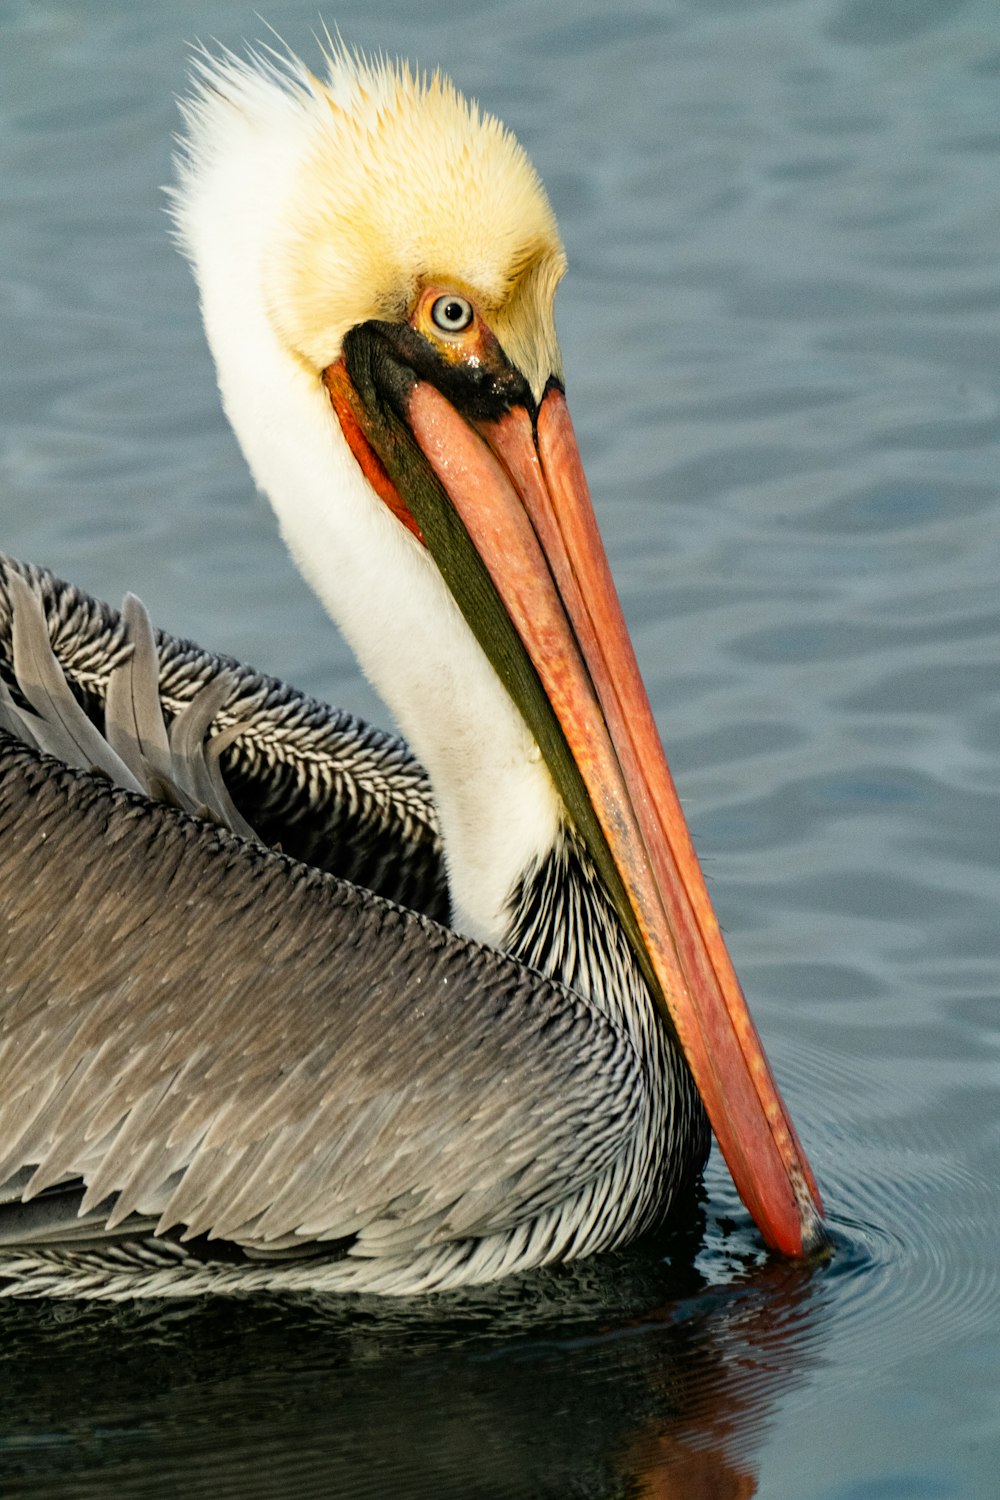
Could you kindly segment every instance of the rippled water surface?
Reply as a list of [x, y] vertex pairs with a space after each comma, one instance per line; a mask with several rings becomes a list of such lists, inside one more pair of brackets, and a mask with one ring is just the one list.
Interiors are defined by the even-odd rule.
[[[550, 187], [571, 257], [559, 307], [571, 403], [640, 659], [734, 955], [824, 1189], [838, 1241], [832, 1264], [810, 1272], [766, 1259], [720, 1168], [711, 1171], [704, 1221], [655, 1254], [634, 1252], [452, 1298], [402, 1305], [273, 1301], [137, 1308], [7, 1305], [0, 1314], [0, 1487], [9, 1495], [612, 1496], [880, 1500], [997, 1495], [1000, 1466], [1000, 1302], [997, 1267], [1000, 632], [997, 376], [1000, 359], [1000, 13], [994, 0], [727, 0], [443, 4], [342, 0], [333, 15], [350, 41], [442, 64], [519, 132]], [[160, 623], [384, 721], [344, 648], [290, 566], [221, 417], [188, 274], [168, 243], [161, 202], [188, 40], [261, 36], [253, 11], [236, 3], [0, 2], [0, 321], [0, 544], [114, 600], [133, 587]], [[308, 53], [316, 8], [283, 0], [266, 11], [288, 42]]]

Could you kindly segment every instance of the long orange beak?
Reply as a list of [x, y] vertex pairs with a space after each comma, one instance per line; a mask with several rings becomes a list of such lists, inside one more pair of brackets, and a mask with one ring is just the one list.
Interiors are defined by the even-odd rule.
[[633, 909], [662, 995], [736, 1186], [769, 1245], [793, 1256], [811, 1252], [822, 1238], [819, 1192], [774, 1080], [722, 937], [661, 744], [602, 546], [564, 395], [550, 388], [537, 415], [537, 440], [528, 411], [517, 406], [495, 421], [479, 423], [479, 437], [432, 384], [418, 380], [409, 399], [409, 427], [460, 516], [542, 681], [586, 786]]
[[[666, 761], [606, 561], [563, 392], [551, 385], [532, 419], [527, 390], [492, 387], [485, 399], [465, 388], [453, 392], [433, 365], [423, 379], [424, 348], [406, 328], [372, 323], [351, 336], [346, 358], [324, 374], [345, 435], [377, 492], [429, 549], [536, 736], [567, 804], [598, 862], [654, 994], [676, 1033], [737, 1188], [769, 1246], [793, 1256], [811, 1255], [825, 1243], [819, 1192], [778, 1090], [723, 941]], [[500, 381], [515, 376], [498, 347], [491, 352]], [[528, 678], [517, 665], [526, 653]]]

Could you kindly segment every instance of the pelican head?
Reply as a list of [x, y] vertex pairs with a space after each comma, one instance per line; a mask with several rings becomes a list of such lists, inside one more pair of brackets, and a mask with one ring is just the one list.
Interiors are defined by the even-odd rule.
[[329, 608], [431, 775], [441, 814], [456, 921], [476, 936], [500, 942], [514, 884], [570, 819], [592, 856], [666, 1024], [680, 1041], [736, 1184], [769, 1243], [794, 1255], [812, 1249], [821, 1234], [816, 1188], [768, 1068], [725, 949], [672, 783], [602, 550], [565, 401], [552, 302], [566, 263], [552, 209], [526, 154], [498, 121], [465, 101], [446, 80], [333, 52], [322, 82], [299, 65], [205, 59], [186, 114], [188, 135], [173, 207], [181, 239], [194, 267], [226, 410], [297, 562]]
[[[541, 181], [520, 144], [500, 122], [471, 104], [441, 74], [419, 78], [404, 64], [367, 64], [340, 52], [329, 57], [329, 78], [322, 83], [298, 64], [250, 66], [233, 57], [200, 63], [200, 88], [184, 107], [189, 129], [175, 206], [182, 242], [199, 272], [216, 223], [199, 190], [206, 187], [227, 215], [234, 209], [249, 240], [240, 258], [253, 259], [263, 304], [280, 343], [318, 374], [334, 363], [350, 330], [374, 319], [400, 323], [410, 317], [426, 290], [437, 285], [474, 296], [477, 309], [539, 398], [549, 377], [562, 378], [552, 301], [567, 264], [556, 221]], [[216, 170], [224, 164], [228, 190], [222, 193]], [[248, 195], [237, 208], [241, 176]]]

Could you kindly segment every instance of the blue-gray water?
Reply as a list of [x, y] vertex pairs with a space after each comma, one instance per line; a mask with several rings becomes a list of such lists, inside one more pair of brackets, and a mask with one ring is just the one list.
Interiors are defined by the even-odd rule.
[[[810, 1273], [766, 1260], [720, 1169], [712, 1168], [703, 1239], [673, 1245], [665, 1262], [639, 1251], [466, 1296], [406, 1305], [253, 1302], [147, 1309], [9, 1305], [0, 1314], [0, 1488], [5, 1495], [531, 1497], [580, 1495], [789, 1500], [928, 1500], [996, 1495], [1000, 1465], [1000, 1301], [997, 1266], [1000, 890], [1000, 517], [996, 444], [1000, 355], [1000, 13], [995, 0], [566, 0], [465, 3], [342, 0], [332, 15], [349, 41], [441, 64], [519, 132], [552, 192], [572, 263], [558, 302], [571, 405], [639, 656], [735, 958], [824, 1189], [839, 1245], [833, 1265]], [[261, 36], [252, 7], [222, 1], [26, 0], [0, 4], [0, 509], [3, 546], [114, 600], [134, 588], [159, 622], [384, 722], [384, 714], [287, 560], [220, 414], [188, 274], [168, 242], [161, 200], [188, 40]], [[286, 0], [261, 8], [289, 42], [308, 54], [316, 7]]]

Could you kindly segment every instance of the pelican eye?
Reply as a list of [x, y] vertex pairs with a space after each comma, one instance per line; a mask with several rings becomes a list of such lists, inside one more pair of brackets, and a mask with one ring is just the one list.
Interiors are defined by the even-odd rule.
[[474, 309], [468, 300], [455, 294], [445, 294], [436, 299], [431, 308], [431, 319], [438, 329], [449, 334], [461, 333], [470, 326], [474, 318]]

